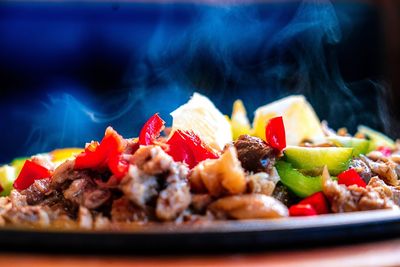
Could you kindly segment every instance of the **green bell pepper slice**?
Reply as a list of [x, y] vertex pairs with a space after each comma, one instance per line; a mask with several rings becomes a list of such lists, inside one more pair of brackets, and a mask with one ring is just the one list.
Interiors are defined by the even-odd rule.
[[321, 176], [315, 176], [315, 177], [302, 174], [301, 172], [293, 168], [291, 164], [281, 160], [276, 163], [275, 166], [280, 177], [280, 181], [298, 196], [302, 198], [306, 197], [322, 190], [322, 180]]
[[327, 166], [330, 174], [332, 175], [336, 175], [347, 169], [349, 165], [350, 160], [353, 154], [353, 148], [341, 147], [306, 147], [292, 146], [285, 149], [284, 153], [287, 162], [291, 163], [293, 167], [297, 169], [301, 169], [310, 172], [321, 172], [324, 166]]
[[368, 150], [370, 145], [370, 141], [365, 139], [352, 137], [342, 136], [332, 136], [327, 138], [327, 140], [331, 142], [335, 145], [341, 147], [348, 147], [353, 148], [353, 152], [352, 156], [357, 158], [360, 154], [364, 154], [368, 153]]

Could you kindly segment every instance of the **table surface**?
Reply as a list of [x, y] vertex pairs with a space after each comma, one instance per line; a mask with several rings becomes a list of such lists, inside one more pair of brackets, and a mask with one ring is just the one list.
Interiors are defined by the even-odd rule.
[[335, 266], [400, 266], [400, 239], [389, 240], [351, 245], [345, 245], [334, 247], [308, 249], [292, 251], [277, 251], [240, 254], [207, 255], [185, 256], [104, 256], [89, 255], [85, 256], [77, 255], [54, 255], [38, 254], [16, 253], [0, 253], [0, 260], [1, 266], [28, 266], [32, 267], [39, 266], [83, 266], [87, 267], [98, 266], [161, 266], [171, 266], [175, 267], [186, 266], [264, 266], [300, 266], [322, 266], [326, 267]]

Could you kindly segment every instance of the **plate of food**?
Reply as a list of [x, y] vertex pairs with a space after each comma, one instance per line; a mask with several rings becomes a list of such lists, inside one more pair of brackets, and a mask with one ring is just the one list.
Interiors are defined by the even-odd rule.
[[65, 148], [24, 158], [18, 158], [0, 168], [0, 243], [10, 248], [73, 248], [81, 250], [150, 250], [154, 249], [181, 250], [243, 249], [288, 246], [296, 244], [307, 245], [390, 237], [400, 234], [400, 189], [399, 185], [400, 165], [400, 143], [366, 126], [359, 126], [356, 134], [350, 135], [346, 129], [332, 130], [325, 121], [321, 123], [315, 112], [304, 96], [298, 95], [286, 97], [256, 109], [253, 124], [249, 122], [243, 103], [239, 99], [233, 104], [232, 116], [224, 116], [206, 96], [195, 93], [190, 100], [171, 113], [172, 125], [167, 126], [161, 117], [156, 113], [148, 119], [136, 137], [122, 137], [113, 127], [108, 127], [102, 140], [92, 140], [80, 148]]

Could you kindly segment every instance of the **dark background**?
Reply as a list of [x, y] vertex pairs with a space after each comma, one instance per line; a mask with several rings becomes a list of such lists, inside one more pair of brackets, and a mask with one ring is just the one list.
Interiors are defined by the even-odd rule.
[[126, 137], [136, 136], [145, 120], [157, 111], [169, 123], [169, 112], [185, 102], [195, 90], [210, 97], [224, 114], [230, 114], [232, 102], [238, 98], [243, 99], [251, 118], [255, 108], [283, 96], [295, 93], [305, 94], [316, 110], [321, 119], [327, 119], [333, 128], [347, 126], [353, 133], [359, 123], [366, 124], [395, 136], [398, 131], [397, 85], [398, 41], [395, 32], [398, 27], [398, 8], [394, 2], [355, 1], [315, 2], [256, 2], [244, 4], [212, 4], [201, 2], [176, 3], [40, 2], [0, 2], [0, 162], [8, 162], [14, 157], [52, 150], [57, 147], [80, 146], [93, 139], [100, 139], [107, 125], [111, 125]]

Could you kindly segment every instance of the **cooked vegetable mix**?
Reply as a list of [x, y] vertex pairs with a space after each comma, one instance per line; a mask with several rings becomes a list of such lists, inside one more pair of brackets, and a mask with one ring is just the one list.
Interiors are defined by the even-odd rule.
[[0, 225], [12, 225], [36, 227], [76, 227], [84, 229], [116, 229], [153, 222], [197, 223], [213, 220], [244, 219], [270, 219], [291, 216], [315, 216], [323, 214], [378, 209], [388, 209], [399, 210], [400, 194], [398, 171], [400, 167], [400, 145], [386, 136], [365, 126], [359, 126], [357, 135], [351, 136], [343, 129], [336, 132], [320, 122], [315, 112], [303, 96], [291, 96], [258, 108], [251, 126], [243, 103], [239, 100], [234, 103], [232, 115], [228, 120], [207, 97], [195, 93], [191, 100], [172, 112], [173, 122], [169, 128], [157, 113], [147, 120], [134, 138], [124, 138], [114, 129], [108, 126], [102, 140], [88, 142], [84, 148], [65, 148], [27, 158], [18, 158], [0, 168]]

